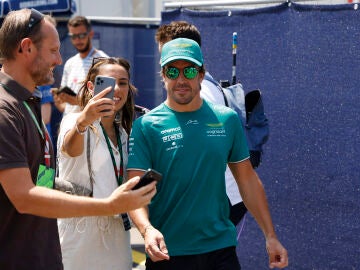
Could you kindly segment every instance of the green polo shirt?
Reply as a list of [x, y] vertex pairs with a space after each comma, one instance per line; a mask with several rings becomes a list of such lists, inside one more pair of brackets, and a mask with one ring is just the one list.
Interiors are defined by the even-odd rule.
[[244, 132], [237, 114], [233, 110], [221, 105], [216, 105], [203, 101], [201, 108], [192, 112], [177, 112], [172, 110], [163, 103], [149, 113], [136, 120], [133, 126], [130, 141], [128, 170], [153, 168], [163, 174], [163, 179], [157, 184], [157, 193], [149, 206], [150, 222], [163, 233], [170, 256], [199, 254], [230, 246], [236, 246], [236, 235], [235, 228], [229, 220], [229, 206], [225, 188], [225, 181], [224, 174], [227, 162], [241, 162], [249, 157], [249, 153]]

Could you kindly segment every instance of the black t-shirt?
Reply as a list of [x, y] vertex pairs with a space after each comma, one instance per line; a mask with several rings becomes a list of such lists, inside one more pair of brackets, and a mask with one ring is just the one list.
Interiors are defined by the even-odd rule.
[[[56, 219], [45, 218], [26, 214], [21, 214], [16, 210], [3, 190], [2, 186], [0, 186], [0, 269], [5, 269], [10, 270], [35, 269], [58, 270], [63, 269], [59, 239]], [[33, 120], [22, 102], [26, 101], [36, 117], [41, 124], [40, 99], [33, 97], [31, 93], [1, 72], [0, 75], [0, 170], [14, 168], [29, 168], [34, 183], [36, 182], [37, 174], [40, 164], [44, 164], [44, 148], [45, 142], [41, 136]], [[51, 167], [55, 166], [54, 158], [52, 158]], [[54, 153], [51, 145], [50, 150], [50, 154]], [[18, 179], [12, 179], [13, 182]]]

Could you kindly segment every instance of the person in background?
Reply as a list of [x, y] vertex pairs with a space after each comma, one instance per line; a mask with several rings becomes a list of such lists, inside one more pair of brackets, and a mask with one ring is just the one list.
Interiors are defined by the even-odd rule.
[[[52, 137], [52, 141], [54, 145], [56, 145], [58, 136], [60, 123], [62, 119], [62, 112], [60, 112], [55, 104], [56, 95], [53, 94], [53, 91], [58, 89], [60, 86], [62, 75], [62, 71], [60, 67], [61, 66], [56, 66], [53, 73], [54, 75], [55, 82], [51, 86], [50, 92], [51, 92], [53, 100], [52, 105], [52, 109], [50, 123], [51, 132], [50, 133]], [[54, 147], [54, 155], [57, 156], [57, 149], [58, 148]]]
[[[41, 116], [40, 99], [34, 95], [36, 86], [54, 84], [53, 69], [62, 63], [59, 36], [50, 16], [46, 16], [34, 9], [22, 9], [9, 12], [4, 19], [0, 31], [0, 61], [2, 65], [0, 73], [0, 209], [0, 269], [14, 269], [18, 270], [37, 269], [63, 270], [62, 258], [56, 218], [62, 218], [86, 216], [109, 216], [135, 209], [148, 204], [156, 192], [155, 184], [151, 184], [134, 191], [131, 189], [139, 182], [138, 178], [130, 179], [115, 190], [106, 198], [93, 198], [81, 196], [75, 196], [52, 189], [55, 172], [55, 162], [51, 141], [44, 136], [45, 128], [41, 123]], [[111, 115], [116, 106], [112, 100], [110, 105], [103, 106], [109, 110], [99, 116]], [[93, 254], [86, 254], [83, 256], [93, 256]], [[72, 132], [76, 131], [75, 125]]]
[[200, 97], [201, 83], [205, 74], [203, 58], [199, 45], [195, 41], [185, 38], [177, 38], [164, 44], [161, 51], [161, 75], [167, 94], [166, 101], [135, 121], [130, 137], [128, 171], [129, 178], [141, 175], [150, 167], [161, 173], [163, 177], [157, 184], [158, 193], [154, 197], [149, 205], [129, 212], [132, 220], [144, 238], [147, 256], [146, 265], [147, 270], [169, 269], [174, 270], [192, 269], [203, 270], [213, 269], [220, 270], [230, 270], [241, 269], [235, 251], [236, 241], [236, 230], [229, 218], [229, 206], [226, 193], [224, 172], [228, 163], [246, 205], [264, 233], [270, 268], [282, 268], [288, 265], [287, 251], [278, 240], [272, 222], [263, 186], [261, 181], [251, 165], [245, 135], [236, 112], [227, 107], [210, 103]]
[[[85, 16], [75, 16], [69, 20], [67, 25], [70, 39], [72, 44], [78, 52], [77, 54], [68, 59], [65, 63], [61, 83], [61, 87], [67, 86], [76, 94], [78, 94], [80, 88], [92, 63], [92, 59], [98, 57], [107, 57], [108, 55], [104, 52], [94, 47], [92, 41], [94, 34], [90, 21]], [[55, 99], [55, 103], [58, 109], [65, 115], [69, 112], [73, 111], [74, 112], [79, 111], [78, 101], [77, 97], [64, 93], [59, 93]]]
[[[39, 91], [40, 89], [41, 95], [41, 112], [42, 118], [49, 134], [51, 139], [52, 137], [51, 130], [51, 121], [52, 111], [53, 97], [51, 91], [51, 85], [46, 85], [42, 86], [38, 86]], [[54, 141], [51, 142], [55, 143]]]

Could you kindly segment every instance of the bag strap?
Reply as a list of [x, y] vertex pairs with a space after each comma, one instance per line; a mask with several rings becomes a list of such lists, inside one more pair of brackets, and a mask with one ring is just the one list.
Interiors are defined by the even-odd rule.
[[211, 76], [207, 74], [205, 74], [205, 78], [203, 78], [209, 81], [215, 85], [219, 90], [222, 94], [224, 99], [225, 106], [229, 107], [228, 99], [227, 98], [224, 92], [222, 87], [219, 82], [218, 82]]
[[[92, 197], [93, 195], [93, 188], [94, 180], [92, 172], [90, 157], [90, 129], [87, 129], [87, 144], [86, 148], [87, 160], [88, 169], [90, 182], [90, 188], [91, 192], [89, 196]], [[55, 176], [58, 177], [59, 175], [59, 153], [57, 153], [56, 162], [56, 169]]]
[[90, 157], [90, 129], [87, 129], [87, 145], [86, 149], [87, 155], [87, 162], [89, 175], [90, 181], [90, 186], [91, 192], [90, 197], [94, 196], [93, 195], [93, 188], [94, 180], [92, 172]]
[[228, 99], [227, 98], [222, 88], [218, 83], [217, 86], [220, 90], [223, 96], [225, 104], [225, 106], [229, 107]]

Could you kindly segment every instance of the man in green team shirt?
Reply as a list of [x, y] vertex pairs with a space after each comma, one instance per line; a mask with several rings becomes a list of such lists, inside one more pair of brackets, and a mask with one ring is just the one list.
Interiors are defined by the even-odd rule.
[[253, 169], [249, 160], [249, 153], [244, 132], [237, 114], [232, 110], [224, 106], [209, 103], [200, 97], [200, 85], [205, 73], [201, 49], [195, 41], [184, 38], [178, 38], [164, 44], [161, 54], [161, 73], [167, 93], [167, 99], [152, 111], [135, 121], [130, 139], [128, 171], [129, 177], [140, 176], [147, 168], [152, 168], [162, 173], [163, 178], [157, 185], [157, 193], [149, 206], [132, 211], [131, 218], [145, 239], [145, 248], [147, 253], [146, 270], [161, 269], [181, 270], [200, 269], [233, 270], [240, 269], [235, 250], [236, 236], [235, 228], [229, 219], [229, 206], [225, 189], [224, 171], [227, 163], [235, 178], [244, 201], [250, 212], [254, 216], [265, 235], [270, 267], [286, 268], [288, 262], [287, 251], [277, 239], [271, 219], [264, 190], [261, 181]]

